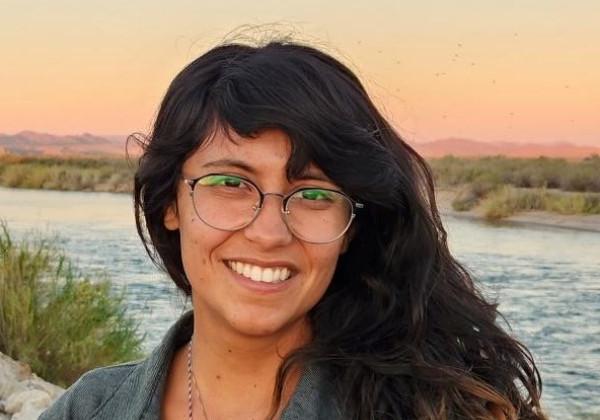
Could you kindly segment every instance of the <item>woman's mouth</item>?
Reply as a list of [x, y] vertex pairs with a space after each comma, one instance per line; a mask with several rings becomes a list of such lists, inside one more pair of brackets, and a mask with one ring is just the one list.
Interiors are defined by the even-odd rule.
[[280, 267], [264, 267], [239, 261], [232, 260], [228, 260], [224, 262], [229, 268], [241, 276], [258, 283], [269, 283], [274, 284], [281, 283], [289, 279], [292, 275], [290, 268], [282, 266]]

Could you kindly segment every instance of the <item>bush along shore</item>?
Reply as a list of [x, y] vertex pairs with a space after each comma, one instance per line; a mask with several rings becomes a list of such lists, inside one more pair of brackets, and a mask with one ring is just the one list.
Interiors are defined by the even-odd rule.
[[41, 413], [60, 393], [60, 388], [47, 384], [31, 373], [61, 387], [67, 387], [80, 377], [82, 373], [96, 367], [142, 358], [141, 345], [144, 338], [138, 334], [138, 324], [126, 314], [123, 293], [116, 293], [107, 277], [94, 280], [82, 275], [69, 261], [62, 251], [54, 247], [51, 240], [42, 238], [14, 241], [6, 224], [0, 221], [0, 354], [0, 419], [8, 418], [19, 413], [18, 419], [34, 418], [32, 413]]
[[477, 159], [463, 159], [450, 156], [430, 161], [435, 176], [437, 189], [446, 192], [441, 196], [451, 200], [451, 209], [456, 212], [468, 212], [492, 221], [507, 218], [522, 212], [540, 211], [562, 215], [600, 215], [600, 156], [595, 155], [576, 162], [559, 159], [540, 158], [536, 159], [512, 159], [501, 157], [493, 157]]
[[52, 158], [29, 157], [10, 155], [0, 155], [0, 185], [13, 188], [41, 189], [75, 191], [114, 192], [131, 192], [133, 187], [134, 165], [126, 159], [96, 158]]

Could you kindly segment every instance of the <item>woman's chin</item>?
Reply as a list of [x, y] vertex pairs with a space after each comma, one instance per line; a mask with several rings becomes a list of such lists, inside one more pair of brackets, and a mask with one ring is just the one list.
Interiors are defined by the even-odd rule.
[[277, 320], [266, 320], [268, 319], [261, 320], [254, 318], [246, 318], [242, 319], [231, 320], [230, 324], [233, 330], [242, 335], [256, 337], [266, 337], [280, 334], [285, 328], [285, 323]]
[[271, 315], [262, 317], [257, 314], [256, 316], [246, 316], [239, 318], [230, 319], [229, 323], [233, 330], [239, 334], [248, 337], [263, 338], [280, 336], [284, 336], [290, 334], [295, 335], [304, 330], [303, 323], [284, 317]]

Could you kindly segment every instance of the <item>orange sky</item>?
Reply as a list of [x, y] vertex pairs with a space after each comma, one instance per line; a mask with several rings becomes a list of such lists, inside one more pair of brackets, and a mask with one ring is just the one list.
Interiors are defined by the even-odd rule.
[[408, 140], [424, 142], [454, 135], [484, 141], [547, 142], [567, 141], [577, 144], [600, 146], [600, 1], [525, 0], [504, 2], [446, 1], [403, 2], [398, 0], [260, 1], [232, 0], [208, 1], [176, 0], [130, 0], [126, 2], [90, 0], [3, 0], [0, 4], [0, 133], [11, 134], [25, 129], [60, 134], [124, 134], [147, 129], [165, 89], [178, 70], [238, 25], [280, 22], [276, 28], [285, 31], [295, 30], [303, 40], [316, 43], [343, 60], [356, 72]]

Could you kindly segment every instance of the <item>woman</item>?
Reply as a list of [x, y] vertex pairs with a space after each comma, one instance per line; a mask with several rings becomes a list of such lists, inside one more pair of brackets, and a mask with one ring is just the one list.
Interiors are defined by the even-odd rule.
[[273, 419], [544, 419], [540, 406], [541, 380], [529, 351], [498, 326], [496, 305], [484, 300], [467, 271], [451, 256], [435, 202], [432, 177], [426, 162], [405, 143], [376, 109], [356, 76], [340, 62], [316, 49], [290, 42], [273, 42], [260, 47], [236, 44], [219, 45], [189, 64], [171, 83], [144, 149], [135, 178], [135, 205], [138, 231], [149, 253], [193, 302], [193, 312], [182, 316], [147, 360], [89, 371], [41, 418]]

